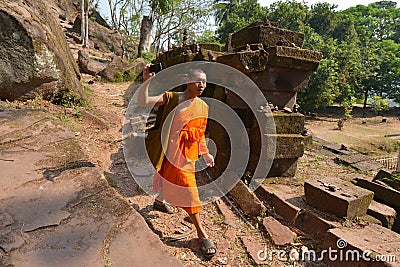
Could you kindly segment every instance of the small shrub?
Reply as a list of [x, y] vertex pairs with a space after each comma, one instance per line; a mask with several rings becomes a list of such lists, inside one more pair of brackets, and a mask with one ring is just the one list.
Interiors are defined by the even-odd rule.
[[151, 52], [144, 52], [144, 50], [141, 54], [141, 57], [144, 58], [147, 63], [150, 63], [154, 58], [155, 60], [155, 54]]
[[119, 71], [115, 73], [114, 78], [114, 82], [123, 82], [124, 80], [124, 76], [122, 72]]
[[383, 111], [389, 110], [389, 104], [387, 100], [382, 98], [381, 96], [373, 96], [372, 99], [372, 109], [376, 115]]

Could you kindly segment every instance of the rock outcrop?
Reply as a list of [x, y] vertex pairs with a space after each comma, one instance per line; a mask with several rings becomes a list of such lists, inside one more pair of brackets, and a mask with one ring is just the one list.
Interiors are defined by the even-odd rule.
[[66, 42], [65, 37], [58, 23], [57, 12], [53, 12], [54, 4], [36, 0], [5, 0], [0, 2], [0, 47], [0, 98], [11, 100], [21, 100], [34, 98], [38, 95], [46, 99], [54, 100], [62, 97], [66, 94], [71, 94], [79, 98], [84, 98], [84, 94], [79, 80], [80, 74], [78, 67]]
[[[96, 21], [89, 20], [89, 27], [88, 25], [89, 33], [89, 47], [98, 50], [102, 52], [112, 52], [120, 56], [122, 55], [121, 40], [121, 34], [114, 30], [112, 30], [102, 25]], [[73, 27], [71, 28], [71, 32], [74, 32], [80, 35], [81, 33], [81, 19], [80, 15], [75, 18], [73, 23]]]

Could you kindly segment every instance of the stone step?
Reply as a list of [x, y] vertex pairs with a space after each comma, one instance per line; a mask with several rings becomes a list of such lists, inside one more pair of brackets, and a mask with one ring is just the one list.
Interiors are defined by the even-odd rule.
[[272, 142], [276, 140], [276, 146], [274, 158], [277, 159], [298, 158], [303, 156], [304, 152], [304, 136], [297, 134], [265, 134], [264, 139], [267, 144]]
[[330, 266], [335, 267], [372, 266], [400, 266], [400, 235], [388, 229], [376, 224], [371, 224], [361, 228], [347, 227], [330, 229], [325, 236], [322, 248], [324, 252], [324, 262]]
[[228, 172], [226, 175], [228, 176], [227, 180], [232, 181], [240, 180], [232, 189], [231, 189], [229, 193], [234, 199], [234, 200], [240, 207], [246, 215], [253, 216], [261, 216], [266, 212], [266, 208], [253, 192], [250, 191], [247, 185], [244, 184], [237, 176], [234, 172]]
[[356, 216], [361, 216], [366, 215], [369, 206], [373, 198], [374, 194], [373, 192], [356, 186], [350, 182], [334, 177], [329, 177], [321, 179], [315, 178], [305, 181], [304, 186], [305, 195], [307, 203], [312, 206], [319, 209], [333, 214], [340, 217], [345, 217], [350, 219]]
[[353, 181], [356, 185], [366, 189], [374, 192], [374, 199], [391, 207], [398, 209], [400, 209], [400, 192], [378, 181], [370, 181], [366, 179], [362, 178], [357, 178]]
[[382, 224], [382, 226], [386, 227], [390, 229], [391, 229], [395, 221], [397, 215], [396, 210], [388, 206], [373, 200], [370, 205], [368, 209], [367, 214], [368, 214], [378, 219]]
[[297, 236], [297, 234], [290, 230], [290, 228], [282, 224], [278, 221], [272, 217], [268, 216], [270, 217], [265, 217], [263, 220], [263, 225], [266, 230], [271, 238], [275, 246], [282, 246], [289, 245], [294, 242], [294, 240]]
[[[277, 178], [267, 178], [261, 186], [257, 188], [256, 193], [263, 202], [268, 206], [278, 215], [289, 224], [309, 234], [318, 238], [322, 238], [326, 231], [332, 228], [339, 227], [343, 220], [335, 216], [329, 215], [315, 209], [306, 203], [303, 193], [303, 186], [297, 186], [273, 183]], [[282, 179], [286, 178], [278, 178]]]
[[276, 129], [275, 129], [277, 134], [300, 134], [303, 132], [304, 128], [304, 115], [299, 113], [287, 113], [279, 111], [278, 112], [274, 112], [272, 113]]
[[[250, 144], [250, 150], [254, 153], [259, 152], [261, 148], [266, 149], [271, 149], [273, 148], [272, 144], [275, 142], [275, 152], [274, 159], [298, 158], [304, 155], [304, 145], [305, 137], [299, 134], [265, 134], [263, 137], [263, 144], [261, 141], [261, 137], [259, 131], [256, 129], [251, 129], [249, 134]], [[269, 150], [268, 154], [270, 154], [274, 151]]]

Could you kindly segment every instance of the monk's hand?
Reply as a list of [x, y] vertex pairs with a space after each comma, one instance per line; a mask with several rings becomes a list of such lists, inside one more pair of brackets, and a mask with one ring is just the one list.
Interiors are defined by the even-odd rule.
[[145, 81], [155, 76], [155, 73], [154, 72], [150, 72], [150, 64], [148, 64], [143, 71], [143, 81]]
[[216, 164], [214, 162], [214, 158], [211, 154], [207, 153], [208, 154], [203, 154], [203, 158], [206, 163], [207, 166], [212, 167]]

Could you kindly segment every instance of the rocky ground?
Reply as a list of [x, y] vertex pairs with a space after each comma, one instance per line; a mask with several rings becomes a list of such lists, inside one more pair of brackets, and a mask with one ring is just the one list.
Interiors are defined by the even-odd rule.
[[[153, 199], [142, 191], [135, 181], [134, 176], [128, 170], [124, 159], [122, 147], [122, 134], [121, 129], [127, 104], [138, 85], [129, 83], [103, 83], [88, 75], [83, 77], [84, 86], [89, 98], [88, 105], [83, 108], [64, 108], [55, 106], [39, 99], [23, 103], [1, 103], [7, 108], [37, 108], [44, 109], [56, 115], [75, 135], [84, 152], [88, 154], [91, 162], [97, 166], [107, 180], [109, 186], [114, 188], [124, 198], [129, 201], [130, 205], [140, 213], [153, 231], [157, 234], [167, 247], [171, 254], [177, 258], [186, 266], [250, 266], [256, 264], [245, 249], [250, 247], [245, 240], [250, 240], [254, 243], [273, 247], [269, 238], [260, 223], [262, 218], [247, 218], [252, 227], [245, 223], [237, 213], [230, 212], [231, 220], [227, 222], [226, 218], [230, 209], [223, 209], [229, 204], [223, 201], [206, 205], [200, 214], [211, 240], [217, 245], [219, 252], [211, 261], [207, 261], [199, 251], [193, 226], [187, 219], [186, 213], [178, 208], [173, 216], [152, 210]], [[335, 163], [333, 154], [323, 149], [320, 144], [315, 143], [306, 149], [306, 153], [299, 161], [297, 173], [294, 178], [277, 180], [277, 182], [292, 185], [295, 190], [302, 190], [302, 182], [308, 178], [330, 176], [334, 176], [347, 179], [363, 176], [372, 176], [374, 173], [359, 173], [352, 169]], [[300, 233], [294, 246], [305, 244], [316, 247], [319, 243]], [[275, 259], [267, 263], [272, 266], [295, 265], [297, 263], [284, 263]], [[307, 124], [311, 131], [316, 123], [312, 122]], [[225, 210], [223, 215], [220, 209]]]

